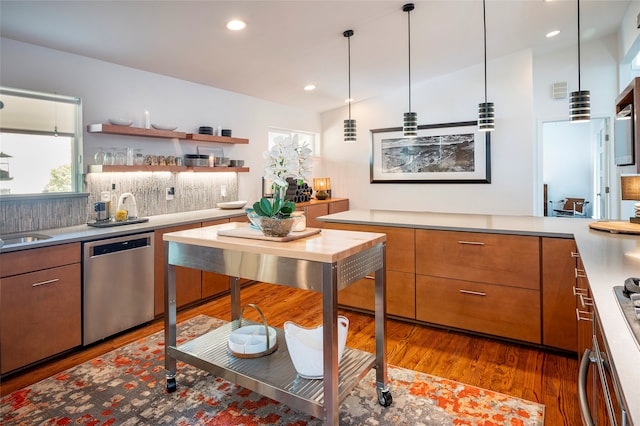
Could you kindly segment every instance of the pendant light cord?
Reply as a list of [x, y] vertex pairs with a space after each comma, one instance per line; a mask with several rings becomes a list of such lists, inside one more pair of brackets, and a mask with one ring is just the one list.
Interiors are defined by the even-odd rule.
[[351, 105], [352, 101], [351, 90], [351, 52], [350, 39], [352, 34], [353, 36], [353, 31], [350, 31], [349, 35], [347, 36], [348, 40], [348, 100], [348, 112], [349, 120], [351, 120]]
[[580, 41], [581, 37], [580, 16], [580, 0], [577, 0], [577, 11], [578, 17], [577, 15], [578, 41], [578, 91], [581, 91], [581, 71], [580, 67], [581, 61], [581, 56]]
[[486, 5], [485, 0], [483, 0], [483, 23], [484, 45], [484, 95], [485, 105], [487, 102], [487, 39], [486, 32], [487, 34], [486, 19]]
[[408, 87], [409, 91], [408, 96], [408, 111], [412, 113], [411, 104], [411, 21], [410, 14], [413, 7], [412, 3], [411, 6], [407, 11], [408, 21], [408, 83], [409, 83]]

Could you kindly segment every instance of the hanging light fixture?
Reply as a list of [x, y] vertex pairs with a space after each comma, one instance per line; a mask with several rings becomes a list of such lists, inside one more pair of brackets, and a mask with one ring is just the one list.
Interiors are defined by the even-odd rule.
[[413, 3], [408, 3], [403, 6], [402, 11], [407, 12], [408, 22], [408, 80], [409, 84], [408, 99], [408, 112], [404, 112], [403, 125], [403, 133], [404, 137], [417, 137], [417, 113], [412, 111], [411, 106], [411, 29], [410, 25], [411, 21], [410, 16], [410, 12], [414, 10], [415, 7]]
[[571, 122], [586, 122], [590, 121], [590, 92], [587, 90], [581, 90], [581, 71], [580, 62], [581, 58], [580, 41], [581, 37], [580, 26], [580, 0], [577, 0], [578, 48], [578, 91], [571, 92], [569, 100], [570, 101], [569, 112]]
[[478, 113], [478, 131], [493, 131], [495, 128], [494, 103], [487, 101], [487, 57], [486, 26], [486, 7], [485, 0], [483, 0], [483, 23], [484, 45], [484, 102], [479, 104]]
[[350, 39], [354, 34], [354, 30], [347, 30], [343, 32], [343, 36], [347, 38], [348, 42], [348, 100], [347, 98], [348, 106], [348, 119], [344, 120], [344, 142], [355, 142], [357, 134], [356, 133], [356, 120], [351, 118], [351, 105], [353, 100], [351, 96], [351, 54]]

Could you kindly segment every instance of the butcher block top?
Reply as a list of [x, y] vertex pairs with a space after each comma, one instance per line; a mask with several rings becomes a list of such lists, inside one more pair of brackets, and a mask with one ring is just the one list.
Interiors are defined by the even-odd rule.
[[387, 241], [384, 233], [375, 233], [324, 229], [319, 233], [308, 237], [285, 242], [250, 239], [219, 235], [219, 231], [241, 228], [250, 226], [249, 224], [233, 222], [220, 225], [192, 229], [164, 234], [164, 241], [243, 252], [263, 254], [326, 263], [334, 263]]

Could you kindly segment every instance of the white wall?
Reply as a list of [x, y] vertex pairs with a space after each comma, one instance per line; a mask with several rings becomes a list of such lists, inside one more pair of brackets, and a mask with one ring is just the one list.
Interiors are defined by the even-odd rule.
[[[109, 117], [131, 117], [139, 127], [144, 110], [149, 110], [154, 123], [179, 125], [179, 131], [196, 132], [200, 125], [220, 125], [233, 130], [233, 136], [251, 139], [249, 145], [221, 145], [230, 158], [243, 159], [252, 172], [238, 174], [239, 199], [254, 200], [260, 197], [264, 163], [262, 152], [267, 149], [267, 129], [271, 126], [316, 132], [320, 132], [320, 116], [316, 113], [288, 107], [243, 95], [93, 59], [2, 38], [0, 53], [0, 85], [10, 87], [82, 97], [84, 124], [104, 122]], [[98, 147], [141, 147], [144, 153], [163, 155], [179, 155], [195, 152], [197, 144], [148, 138], [128, 138], [120, 136], [91, 134], [84, 131], [85, 166], [93, 163], [93, 156]]]
[[[543, 180], [548, 186], [548, 197], [550, 201], [557, 201], [568, 197], [575, 198], [584, 198], [591, 203], [587, 211], [592, 211], [594, 203], [593, 196], [593, 158], [591, 154], [591, 128], [590, 123], [570, 123], [563, 121], [559, 122], [546, 122], [543, 126], [543, 162], [544, 166], [543, 175]], [[563, 208], [557, 204], [552, 208]], [[550, 205], [549, 215], [551, 216], [552, 209]]]
[[[331, 178], [333, 196], [350, 198], [350, 208], [527, 215], [532, 215], [532, 184], [533, 174], [531, 156], [533, 151], [532, 106], [532, 57], [530, 51], [523, 51], [488, 62], [488, 99], [496, 104], [496, 130], [491, 135], [491, 152], [492, 184], [372, 184], [369, 180], [369, 162], [371, 146], [370, 129], [402, 126], [402, 115], [407, 108], [407, 90], [380, 98], [361, 101], [352, 105], [352, 116], [357, 120], [358, 134], [357, 143], [345, 144], [342, 137], [343, 121], [347, 117], [346, 109], [335, 110], [322, 114], [323, 146], [321, 172]], [[483, 68], [478, 65], [413, 87], [412, 109], [418, 113], [418, 125], [476, 120], [478, 103], [484, 101]]]
[[[568, 92], [578, 90], [577, 48], [573, 47], [544, 55], [539, 55], [534, 58], [533, 66], [534, 86], [533, 90], [535, 118], [537, 123], [535, 166], [536, 170], [536, 188], [542, 189], [544, 182], [542, 171], [544, 167], [543, 156], [542, 123], [568, 120], [568, 99], [554, 100], [551, 95], [551, 86], [557, 82], [568, 82]], [[581, 46], [581, 89], [591, 91], [591, 99], [592, 117], [599, 118], [613, 117], [615, 113], [615, 100], [618, 95], [618, 42], [615, 34], [604, 38], [583, 42]], [[617, 169], [610, 159], [610, 183], [612, 196], [611, 211], [611, 218], [617, 218], [619, 213], [619, 203]], [[581, 138], [583, 142], [576, 145], [575, 159], [584, 158], [590, 153], [593, 159], [593, 133], [587, 137], [581, 134], [581, 130], [576, 130], [575, 138]], [[535, 197], [537, 214], [541, 214], [543, 207], [542, 192]], [[607, 152], [612, 153], [612, 139], [610, 139]], [[568, 163], [572, 161], [572, 157], [567, 157], [563, 160]], [[569, 194], [554, 194], [562, 198]], [[591, 199], [592, 206], [596, 203]], [[585, 184], [592, 185], [591, 181]]]

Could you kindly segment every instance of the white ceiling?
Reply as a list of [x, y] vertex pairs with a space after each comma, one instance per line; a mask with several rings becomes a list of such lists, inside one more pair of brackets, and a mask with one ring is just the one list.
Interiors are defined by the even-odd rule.
[[[343, 106], [347, 93], [347, 40], [341, 33], [352, 28], [356, 34], [351, 38], [352, 62], [352, 95], [356, 101], [408, 86], [407, 14], [401, 8], [407, 1], [364, 0], [228, 1], [18, 1], [0, 0], [0, 34], [4, 37], [60, 50], [315, 111], [325, 111]], [[482, 0], [414, 0], [415, 9], [411, 14], [411, 40], [412, 84], [483, 62]], [[575, 0], [486, 0], [488, 60], [530, 47], [538, 54], [575, 45], [577, 41], [577, 4]], [[581, 0], [582, 43], [616, 33], [630, 0]], [[233, 17], [247, 21], [247, 28], [241, 32], [230, 32], [224, 25]], [[562, 31], [557, 37], [548, 40], [544, 35], [555, 28]], [[314, 93], [301, 90], [308, 82], [317, 85]]]

